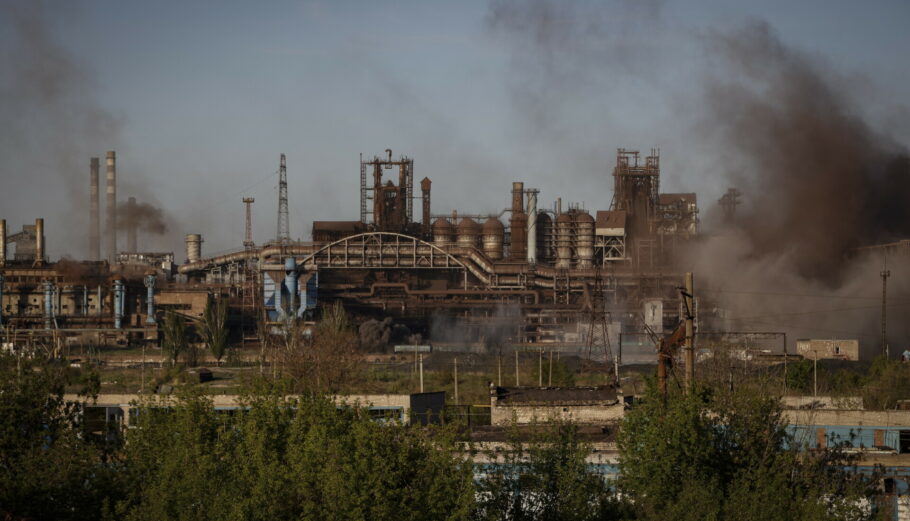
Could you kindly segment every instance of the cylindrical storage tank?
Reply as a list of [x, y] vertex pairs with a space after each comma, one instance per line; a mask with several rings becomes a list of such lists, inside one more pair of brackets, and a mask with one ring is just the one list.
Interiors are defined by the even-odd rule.
[[44, 224], [44, 218], [37, 218], [35, 225], [36, 242], [35, 257], [35, 263], [40, 265], [44, 263], [45, 259], [45, 247]]
[[578, 262], [577, 267], [580, 269], [588, 269], [593, 268], [594, 250], [594, 232], [595, 222], [593, 217], [587, 212], [582, 211], [575, 214], [575, 229], [576, 233], [575, 240], [577, 259]]
[[503, 256], [504, 226], [498, 218], [492, 216], [483, 223], [482, 229], [483, 243], [483, 252], [492, 260], [500, 260]]
[[201, 243], [203, 242], [201, 234], [187, 234], [185, 237], [185, 241], [187, 262], [198, 262], [201, 258]]
[[573, 226], [574, 226], [572, 217], [567, 213], [562, 213], [556, 219], [556, 247], [557, 257], [555, 265], [560, 269], [568, 269], [572, 267]]
[[553, 250], [554, 246], [553, 241], [553, 222], [551, 218], [547, 213], [539, 212], [537, 219], [537, 234], [538, 260], [541, 262], [551, 262], [553, 259]]
[[440, 248], [444, 248], [450, 246], [455, 243], [455, 228], [449, 220], [444, 218], [439, 218], [433, 223], [432, 230], [434, 244]]
[[481, 227], [477, 222], [470, 218], [463, 218], [457, 227], [457, 243], [459, 247], [467, 248], [472, 247], [477, 247], [479, 243], [479, 238], [481, 231]]

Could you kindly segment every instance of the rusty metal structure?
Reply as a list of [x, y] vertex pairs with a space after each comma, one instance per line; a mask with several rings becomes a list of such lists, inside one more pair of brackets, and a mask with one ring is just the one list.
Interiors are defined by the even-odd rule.
[[[610, 313], [615, 327], [631, 328], [640, 333], [643, 302], [663, 299], [661, 324], [674, 325], [679, 319], [676, 290], [683, 278], [672, 263], [676, 246], [697, 235], [697, 206], [694, 194], [659, 194], [660, 167], [656, 151], [641, 161], [638, 151], [619, 149], [613, 174], [615, 196], [609, 210], [591, 211], [558, 200], [552, 209], [538, 207], [539, 191], [513, 182], [506, 207], [500, 214], [431, 213], [429, 177], [421, 180], [419, 197], [413, 191], [414, 160], [405, 156], [395, 158], [388, 148], [385, 155], [360, 160], [361, 216], [357, 221], [313, 221], [312, 241], [267, 244], [209, 258], [198, 258], [177, 268], [188, 281], [205, 284], [241, 284], [252, 275], [241, 266], [256, 266], [260, 311], [267, 322], [280, 323], [284, 316], [304, 316], [324, 302], [341, 301], [352, 314], [366, 317], [392, 314], [420, 329], [441, 317], [454, 321], [464, 336], [478, 342], [501, 341], [517, 344], [585, 343], [592, 313]], [[419, 221], [414, 219], [413, 200], [421, 198]], [[504, 328], [500, 318], [503, 309], [512, 310]], [[388, 171], [397, 172], [397, 180], [384, 178]]]
[[[203, 236], [195, 232], [186, 234], [186, 262], [171, 269], [165, 258], [147, 253], [116, 257], [119, 263], [78, 263], [86, 277], [58, 274], [67, 265], [32, 266], [37, 255], [2, 268], [7, 281], [2, 301], [18, 319], [17, 327], [44, 329], [43, 292], [36, 290], [47, 280], [82, 291], [85, 303], [68, 304], [53, 315], [59, 327], [98, 327], [116, 330], [115, 318], [141, 329], [143, 338], [153, 338], [161, 317], [146, 316], [153, 308], [155, 315], [171, 309], [190, 318], [200, 315], [209, 297], [226, 298], [244, 342], [255, 342], [258, 327], [280, 328], [287, 320], [312, 318], [321, 306], [339, 300], [356, 318], [391, 316], [430, 336], [434, 322], [448, 322], [464, 342], [532, 346], [602, 344], [625, 332], [641, 334], [643, 310], [646, 302], [659, 312], [649, 319], [656, 329], [666, 330], [680, 321], [677, 292], [683, 277], [674, 264], [675, 247], [698, 235], [696, 195], [659, 193], [660, 165], [656, 150], [642, 160], [638, 151], [619, 149], [613, 173], [614, 198], [609, 207], [590, 210], [555, 197], [553, 206], [539, 203], [547, 195], [518, 181], [503, 189], [503, 210], [498, 213], [473, 213], [453, 209], [433, 213], [430, 178], [420, 180], [419, 194], [414, 191], [414, 159], [386, 154], [360, 159], [360, 217], [353, 221], [313, 221], [311, 241], [291, 241], [281, 211], [287, 208], [286, 183], [279, 183], [279, 233], [274, 241], [254, 245], [249, 232], [250, 199], [246, 199], [247, 230], [238, 249], [206, 258], [202, 251]], [[119, 280], [125, 297], [116, 300], [113, 281]], [[148, 274], [157, 277], [153, 285], [144, 284]], [[27, 268], [32, 272], [19, 275], [9, 271]], [[113, 173], [113, 153], [108, 156], [109, 173]], [[414, 199], [420, 199], [418, 216], [414, 215]], [[599, 338], [592, 337], [596, 322]], [[116, 189], [109, 183], [109, 197]]]

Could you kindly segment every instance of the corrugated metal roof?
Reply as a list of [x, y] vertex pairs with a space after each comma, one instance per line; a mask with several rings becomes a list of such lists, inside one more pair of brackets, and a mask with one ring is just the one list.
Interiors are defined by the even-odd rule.
[[496, 387], [497, 403], [514, 405], [610, 405], [618, 403], [617, 393], [613, 388], [607, 387], [540, 388], [508, 387]]
[[626, 224], [626, 211], [596, 211], [596, 228], [625, 228]]

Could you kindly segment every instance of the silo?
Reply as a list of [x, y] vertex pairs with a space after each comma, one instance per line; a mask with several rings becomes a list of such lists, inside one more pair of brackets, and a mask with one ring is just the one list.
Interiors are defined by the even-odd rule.
[[492, 260], [499, 260], [503, 258], [504, 226], [498, 218], [492, 216], [485, 221], [482, 228], [483, 244], [483, 252]]
[[185, 237], [186, 254], [188, 262], [198, 262], [201, 258], [201, 250], [202, 236], [199, 234], [187, 234]]
[[580, 211], [575, 214], [575, 241], [577, 260], [577, 267], [580, 269], [589, 269], [593, 268], [594, 251], [594, 232], [595, 222], [593, 217], [587, 211]]
[[476, 248], [479, 243], [479, 238], [481, 230], [481, 226], [475, 221], [469, 217], [461, 220], [457, 227], [457, 243], [459, 247], [468, 248], [472, 247]]
[[538, 260], [542, 262], [552, 262], [554, 256], [553, 252], [554, 246], [553, 234], [554, 234], [552, 218], [546, 212], [539, 212], [537, 219], [537, 232]]
[[434, 244], [440, 248], [444, 248], [453, 245], [455, 242], [455, 228], [449, 220], [444, 218], [438, 218], [433, 224], [432, 228]]
[[571, 215], [567, 213], [561, 213], [556, 219], [556, 247], [557, 257], [555, 265], [560, 269], [568, 269], [572, 267], [573, 225], [574, 227], [573, 219]]

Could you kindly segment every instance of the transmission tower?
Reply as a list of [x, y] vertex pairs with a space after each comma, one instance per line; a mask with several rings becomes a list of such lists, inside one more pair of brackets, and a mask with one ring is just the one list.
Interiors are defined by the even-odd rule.
[[288, 204], [287, 185], [286, 160], [285, 153], [280, 155], [280, 169], [278, 216], [277, 227], [277, 239], [281, 242], [287, 242], [290, 240], [289, 227]]
[[739, 198], [742, 196], [742, 192], [735, 188], [730, 188], [718, 201], [723, 210], [725, 221], [728, 223], [732, 223], [735, 219], [736, 207], [742, 203]]
[[250, 197], [244, 197], [242, 200], [245, 205], [246, 209], [245, 234], [245, 238], [243, 244], [245, 248], [252, 248], [254, 245], [252, 238], [251, 213], [251, 206], [254, 202], [254, 198]]

